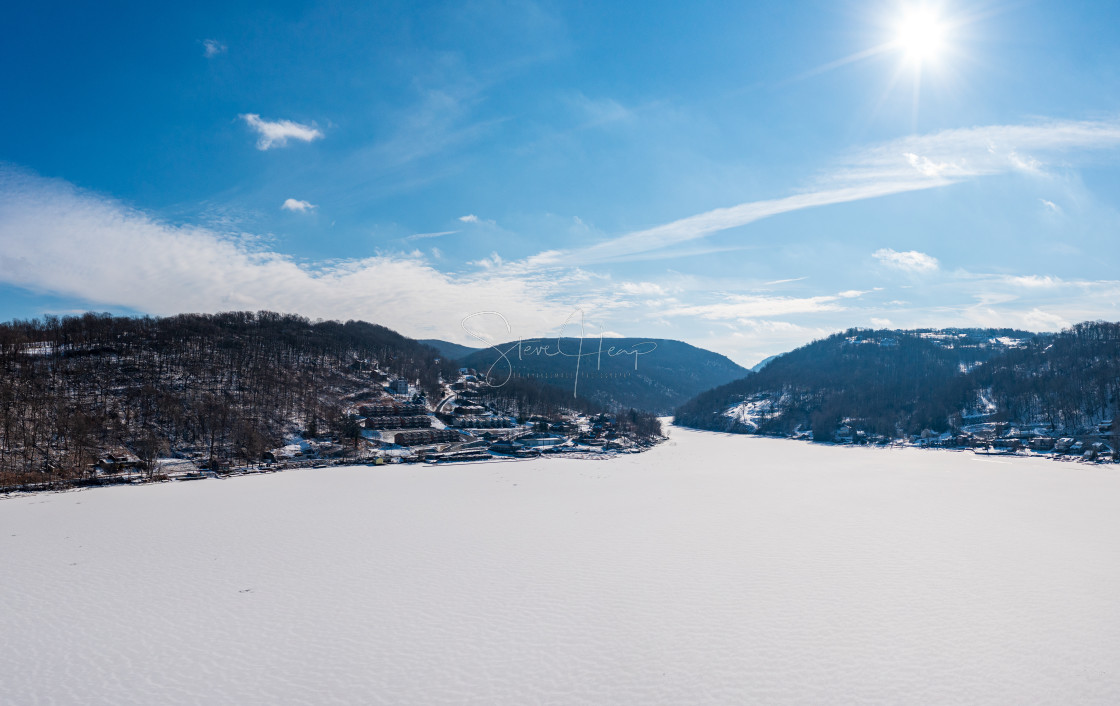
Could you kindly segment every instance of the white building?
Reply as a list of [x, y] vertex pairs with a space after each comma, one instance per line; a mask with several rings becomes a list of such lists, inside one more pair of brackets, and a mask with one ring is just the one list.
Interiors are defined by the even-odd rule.
[[406, 395], [410, 393], [410, 386], [408, 381], [403, 378], [397, 378], [390, 382], [387, 389], [393, 394]]

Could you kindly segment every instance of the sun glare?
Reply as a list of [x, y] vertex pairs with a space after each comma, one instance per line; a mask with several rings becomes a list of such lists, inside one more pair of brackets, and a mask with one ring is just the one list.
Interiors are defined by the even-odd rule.
[[921, 9], [912, 11], [904, 17], [897, 27], [895, 43], [906, 55], [909, 60], [917, 65], [929, 63], [937, 59], [945, 44], [945, 27], [936, 13], [929, 10]]

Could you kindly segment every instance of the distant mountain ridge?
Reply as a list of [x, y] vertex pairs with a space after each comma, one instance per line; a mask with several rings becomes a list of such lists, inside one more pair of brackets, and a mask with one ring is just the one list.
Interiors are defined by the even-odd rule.
[[466, 357], [471, 354], [480, 350], [480, 348], [467, 346], [439, 339], [420, 339], [418, 342], [429, 346], [437, 350], [445, 359], [456, 361]]
[[1052, 429], [1070, 431], [1091, 427], [1095, 421], [1109, 419], [1120, 409], [1120, 323], [1086, 322], [1056, 334], [1043, 334], [1007, 329], [877, 330], [851, 329], [784, 354], [748, 376], [704, 392], [676, 409], [676, 423], [686, 426], [742, 433], [783, 434], [811, 431], [815, 438], [830, 438], [840, 425], [891, 438], [930, 430], [943, 433], [979, 421], [1045, 425]]
[[507, 377], [535, 379], [612, 408], [633, 408], [645, 411], [666, 414], [678, 405], [702, 391], [746, 375], [748, 370], [722, 355], [676, 340], [635, 338], [583, 339], [573, 338], [549, 338], [512, 341], [476, 351], [459, 360], [460, 364], [488, 374], [498, 384]]
[[768, 357], [759, 362], [749, 369], [753, 372], [757, 372], [773, 361], [778, 358], [782, 354], [776, 354]]

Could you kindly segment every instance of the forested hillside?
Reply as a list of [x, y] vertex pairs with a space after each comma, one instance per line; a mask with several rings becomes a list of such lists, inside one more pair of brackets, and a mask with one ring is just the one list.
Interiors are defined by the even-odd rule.
[[102, 453], [120, 447], [148, 460], [181, 448], [203, 449], [210, 458], [256, 458], [297, 428], [314, 435], [341, 427], [344, 399], [367, 391], [378, 382], [371, 374], [376, 368], [418, 382], [421, 388], [436, 394], [441, 368], [436, 351], [381, 326], [360, 322], [315, 322], [291, 315], [240, 312], [214, 315], [183, 315], [164, 318], [132, 318], [93, 314], [0, 324], [0, 473], [8, 481], [66, 476], [90, 468]]
[[830, 439], [841, 424], [870, 434], [893, 438], [928, 431], [944, 432], [978, 421], [1049, 425], [1052, 429], [1073, 431], [1112, 416], [1120, 399], [1120, 324], [1099, 322], [1080, 324], [1058, 334], [1034, 334], [1015, 330], [965, 329], [902, 331], [852, 329], [782, 355], [757, 372], [697, 396], [676, 410], [676, 422], [685, 426], [748, 433], [781, 434], [812, 431], [815, 438]]
[[[0, 324], [0, 486], [74, 478], [90, 472], [95, 461], [118, 450], [136, 455], [145, 463], [166, 455], [186, 454], [212, 462], [254, 461], [295, 434], [344, 436], [359, 433], [347, 412], [361, 402], [384, 395], [382, 387], [389, 378], [403, 378], [433, 401], [442, 393], [441, 380], [453, 379], [456, 365], [431, 348], [384, 327], [360, 321], [311, 321], [303, 317], [265, 312], [236, 312], [211, 315], [188, 314], [164, 318], [134, 318], [95, 314]], [[487, 392], [487, 402], [518, 416], [552, 416], [569, 408], [596, 414], [603, 409], [589, 400], [574, 401], [562, 391], [527, 379]]]
[[1040, 422], [1057, 429], [1071, 432], [1094, 425], [1097, 421], [1116, 418], [1120, 411], [1120, 323], [1088, 322], [1078, 324], [1054, 336], [1038, 337], [1019, 347], [1014, 348], [973, 369], [959, 381], [954, 389], [947, 390], [949, 400], [966, 409], [979, 409], [988, 404], [994, 409], [993, 419], [1017, 423]]

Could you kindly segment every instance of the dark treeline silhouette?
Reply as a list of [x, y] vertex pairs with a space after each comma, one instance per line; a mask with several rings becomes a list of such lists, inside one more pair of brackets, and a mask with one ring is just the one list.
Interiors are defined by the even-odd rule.
[[[945, 432], [972, 421], [1005, 421], [1018, 424], [1042, 423], [1067, 432], [1112, 415], [1120, 398], [1120, 324], [1098, 322], [1079, 324], [1058, 334], [1036, 334], [1014, 330], [968, 329], [901, 331], [874, 331], [854, 329], [817, 341], [777, 358], [756, 373], [699, 395], [676, 410], [677, 424], [715, 430], [780, 434], [812, 430], [816, 439], [830, 439], [842, 421], [869, 433], [894, 438], [927, 430]], [[762, 401], [756, 427], [748, 427], [723, 413], [746, 399]]]
[[209, 460], [254, 460], [297, 428], [310, 435], [345, 432], [344, 401], [349, 397], [377, 393], [382, 379], [374, 370], [408, 379], [430, 395], [438, 394], [440, 375], [453, 368], [433, 349], [380, 326], [362, 322], [311, 321], [303, 317], [265, 312], [237, 312], [208, 315], [189, 314], [162, 318], [115, 317], [105, 314], [11, 322], [0, 326], [0, 485], [68, 479], [89, 472], [100, 456], [119, 448], [135, 454], [149, 466], [156, 457], [186, 449]]

